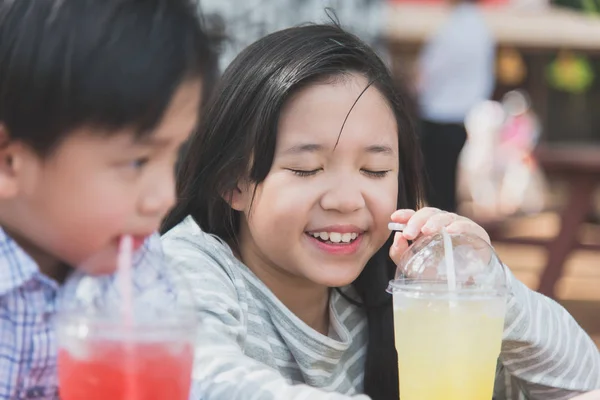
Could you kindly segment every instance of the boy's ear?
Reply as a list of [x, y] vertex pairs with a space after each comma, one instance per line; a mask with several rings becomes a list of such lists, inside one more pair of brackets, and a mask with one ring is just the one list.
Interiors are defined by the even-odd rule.
[[253, 192], [253, 185], [248, 184], [246, 181], [239, 181], [235, 188], [229, 191], [223, 195], [224, 200], [229, 204], [231, 208], [237, 211], [243, 212], [250, 204]]
[[19, 173], [22, 170], [24, 145], [11, 139], [9, 133], [5, 125], [0, 122], [0, 200], [12, 198], [18, 194], [19, 188]]

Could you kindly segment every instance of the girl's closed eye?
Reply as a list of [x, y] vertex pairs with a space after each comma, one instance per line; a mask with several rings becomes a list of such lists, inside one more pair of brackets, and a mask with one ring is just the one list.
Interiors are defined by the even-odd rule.
[[[309, 177], [315, 175], [322, 170], [322, 168], [314, 169], [291, 169], [287, 169], [292, 172], [296, 175], [302, 177]], [[388, 175], [391, 170], [377, 170], [361, 169], [361, 172], [367, 176], [373, 178], [383, 178]]]
[[374, 170], [362, 169], [361, 171], [366, 175], [373, 178], [383, 178], [388, 175], [388, 173], [392, 171], [390, 170]]
[[296, 175], [302, 177], [307, 177], [316, 175], [316, 174], [323, 169], [320, 168], [309, 170], [295, 169], [289, 168], [291, 169], [287, 169], [292, 172]]

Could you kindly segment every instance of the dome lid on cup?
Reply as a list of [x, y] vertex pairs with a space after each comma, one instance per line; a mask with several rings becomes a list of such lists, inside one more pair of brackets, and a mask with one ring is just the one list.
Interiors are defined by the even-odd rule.
[[[484, 240], [477, 236], [469, 234], [448, 234], [452, 247], [452, 252], [454, 263], [454, 280], [456, 284], [456, 290], [461, 290], [493, 292], [503, 296], [507, 289], [507, 277], [505, 268], [492, 247]], [[419, 290], [425, 286], [430, 288], [435, 287], [442, 291], [448, 291], [448, 272], [444, 242], [444, 236], [440, 233], [435, 235], [419, 237], [402, 256], [397, 268], [394, 280], [390, 281], [388, 291], [401, 290]]]

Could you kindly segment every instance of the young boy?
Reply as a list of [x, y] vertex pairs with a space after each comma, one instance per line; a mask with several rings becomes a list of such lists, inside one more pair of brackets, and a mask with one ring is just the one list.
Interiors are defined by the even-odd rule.
[[[0, 0], [0, 399], [57, 399], [55, 344], [51, 318], [56, 309], [56, 294], [68, 273], [93, 255], [116, 247], [122, 234], [134, 235], [137, 247], [155, 230], [174, 200], [174, 166], [179, 148], [197, 124], [203, 78], [216, 66], [207, 35], [203, 31], [194, 5], [184, 0]], [[92, 273], [104, 273], [112, 271], [85, 271]]]

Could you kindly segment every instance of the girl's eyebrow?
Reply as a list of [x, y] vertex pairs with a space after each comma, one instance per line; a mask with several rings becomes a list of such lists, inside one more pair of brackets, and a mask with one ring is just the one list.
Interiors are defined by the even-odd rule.
[[366, 153], [382, 154], [387, 155], [394, 156], [394, 152], [391, 147], [390, 147], [386, 145], [373, 145], [365, 148]]
[[[325, 146], [320, 144], [312, 143], [306, 143], [294, 145], [287, 149], [282, 153], [285, 155], [295, 155], [305, 153], [312, 153], [321, 152], [325, 150]], [[363, 148], [366, 153], [387, 155], [388, 156], [395, 156], [392, 148], [386, 145], [373, 145]]]
[[301, 144], [295, 145], [287, 149], [282, 153], [287, 155], [294, 154], [299, 154], [308, 152], [310, 153], [319, 152], [324, 150], [324, 146], [320, 145], [321, 144], [309, 143], [304, 143], [306, 144]]

